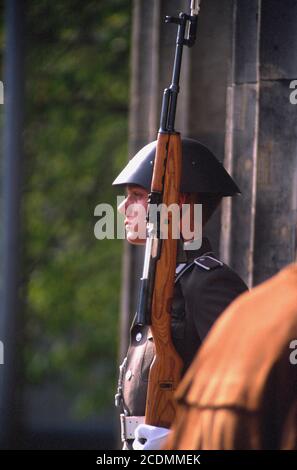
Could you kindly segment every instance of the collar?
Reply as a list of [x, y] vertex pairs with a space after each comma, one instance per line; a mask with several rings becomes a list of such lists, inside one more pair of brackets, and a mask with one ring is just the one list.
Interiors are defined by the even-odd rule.
[[178, 240], [177, 257], [176, 264], [183, 263], [187, 263], [192, 261], [198, 257], [201, 256], [206, 253], [211, 252], [212, 252], [212, 248], [210, 243], [208, 239], [205, 237], [202, 238], [202, 243], [201, 247], [197, 250], [185, 250], [184, 247], [184, 243], [182, 239]]

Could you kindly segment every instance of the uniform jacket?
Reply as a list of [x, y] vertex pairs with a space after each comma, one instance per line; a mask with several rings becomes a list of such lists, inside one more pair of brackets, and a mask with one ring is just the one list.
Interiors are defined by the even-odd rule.
[[[207, 257], [207, 254], [213, 257], [208, 239], [203, 239], [202, 247], [198, 250], [180, 250], [177, 257], [178, 267], [183, 269], [178, 276], [175, 284], [172, 308], [172, 319], [171, 328], [173, 342], [184, 363], [184, 373], [188, 368], [196, 353], [211, 327], [221, 313], [236, 297], [248, 288], [234, 271], [224, 264], [220, 262]], [[123, 395], [126, 414], [133, 416], [144, 416], [149, 369], [154, 356], [154, 347], [153, 340], [149, 327], [133, 325], [131, 329], [130, 345], [127, 356], [127, 360], [123, 377]], [[192, 263], [195, 258], [199, 264]]]
[[297, 315], [297, 264], [288, 267], [272, 278], [235, 301], [220, 318], [210, 333], [180, 385], [177, 394], [179, 404], [176, 418], [171, 436], [166, 448], [171, 449], [232, 449], [297, 449]]

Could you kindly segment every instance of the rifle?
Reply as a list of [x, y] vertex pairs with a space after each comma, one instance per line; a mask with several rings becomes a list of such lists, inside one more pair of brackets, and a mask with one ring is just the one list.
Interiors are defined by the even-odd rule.
[[[169, 428], [175, 418], [175, 404], [173, 398], [174, 393], [180, 380], [183, 363], [175, 349], [171, 337], [171, 306], [173, 294], [177, 249], [177, 239], [172, 236], [174, 231], [172, 213], [168, 211], [161, 210], [157, 218], [151, 219], [150, 212], [152, 207], [158, 207], [162, 204], [167, 208], [172, 204], [178, 204], [180, 187], [181, 171], [181, 138], [179, 133], [174, 130], [174, 126], [179, 85], [183, 46], [191, 47], [195, 43], [200, 0], [191, 0], [191, 14], [180, 13], [178, 17], [166, 16], [166, 23], [178, 24], [176, 46], [171, 85], [164, 90], [161, 112], [160, 127], [158, 133], [156, 151], [151, 188], [148, 200], [147, 225], [147, 235], [143, 271], [141, 279], [139, 299], [137, 309], [135, 323], [139, 325], [150, 325], [155, 345], [155, 357], [150, 367], [144, 423]], [[165, 225], [168, 229], [168, 236], [165, 240], [161, 238], [161, 228]]]

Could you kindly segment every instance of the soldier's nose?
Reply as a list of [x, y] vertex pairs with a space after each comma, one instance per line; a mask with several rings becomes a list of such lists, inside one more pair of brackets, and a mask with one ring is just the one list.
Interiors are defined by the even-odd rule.
[[123, 215], [125, 215], [126, 211], [126, 207], [127, 199], [126, 197], [118, 206], [117, 208], [119, 213]]

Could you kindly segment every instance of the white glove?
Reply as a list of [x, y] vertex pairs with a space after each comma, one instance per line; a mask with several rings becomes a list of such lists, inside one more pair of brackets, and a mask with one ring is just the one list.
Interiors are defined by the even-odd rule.
[[[170, 429], [159, 427], [157, 427], [145, 424], [139, 424], [135, 430], [135, 439], [133, 443], [133, 450], [159, 450], [163, 446], [165, 442], [167, 437], [171, 431]], [[143, 439], [146, 442], [142, 443]]]

